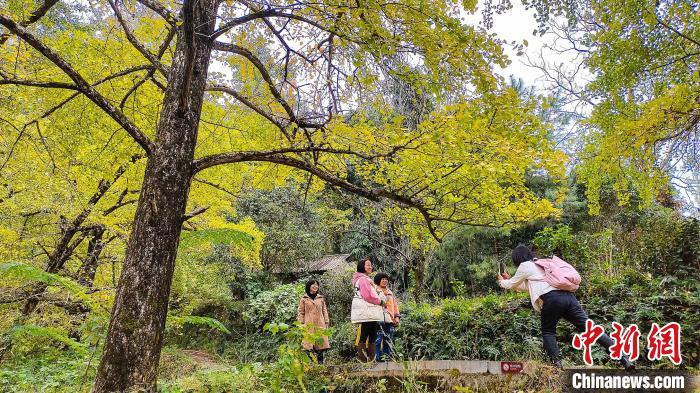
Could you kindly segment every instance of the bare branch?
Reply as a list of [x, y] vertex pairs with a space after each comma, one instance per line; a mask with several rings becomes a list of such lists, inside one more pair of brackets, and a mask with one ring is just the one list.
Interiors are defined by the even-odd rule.
[[[153, 78], [156, 69], [155, 65], [154, 67], [150, 68], [146, 75], [140, 80], [132, 86], [122, 99], [119, 106], [122, 110], [127, 101], [129, 96], [135, 92], [142, 85], [148, 80]], [[160, 61], [175, 35], [176, 30], [177, 29], [173, 28], [169, 30], [168, 35], [162, 44], [157, 55], [157, 59]], [[163, 90], [165, 90], [163, 85], [158, 84], [157, 86]]]
[[205, 89], [208, 91], [216, 91], [225, 93], [230, 95], [247, 107], [259, 114], [265, 118], [281, 130], [287, 139], [291, 141], [291, 139], [286, 130], [287, 125], [284, 124], [272, 114], [261, 108], [237, 91], [229, 87], [220, 85], [210, 85]]
[[[127, 75], [139, 71], [151, 69], [151, 65], [142, 65], [129, 68], [103, 78], [97, 81], [92, 84], [93, 87], [100, 85], [103, 83], [119, 77]], [[69, 102], [81, 94], [77, 92], [68, 97], [45, 112], [38, 118], [24, 125], [26, 126], [41, 119], [45, 118], [49, 116]]]
[[59, 82], [50, 81], [46, 82], [38, 81], [25, 80], [11, 79], [0, 79], [0, 85], [15, 85], [35, 87], [48, 88], [53, 88], [71, 90], [79, 90], [79, 87], [74, 84]]
[[241, 17], [235, 18], [223, 24], [220, 28], [215, 31], [210, 38], [214, 40], [226, 32], [238, 26], [246, 23], [253, 20], [263, 18], [271, 15], [276, 11], [272, 9], [260, 11], [245, 15]]
[[350, 38], [328, 27], [324, 26], [320, 23], [302, 16], [273, 9], [269, 9], [267, 10], [254, 12], [243, 17], [236, 18], [224, 24], [212, 34], [211, 38], [216, 39], [217, 38], [229, 30], [243, 24], [256, 19], [273, 17], [290, 19], [305, 23], [320, 30], [335, 34], [336, 35], [351, 42], [358, 43], [360, 42]]
[[260, 73], [275, 99], [283, 108], [288, 117], [290, 122], [296, 124], [301, 128], [313, 128], [317, 129], [323, 127], [323, 125], [310, 122], [303, 119], [299, 119], [297, 115], [286, 100], [282, 96], [266, 67], [259, 58], [248, 49], [233, 44], [216, 41], [213, 49], [233, 53], [244, 57], [252, 63]]
[[183, 223], [192, 218], [205, 212], [209, 209], [209, 205], [205, 207], [199, 207], [192, 211], [183, 215], [182, 220]]
[[235, 193], [220, 185], [197, 177], [193, 177], [193, 180], [203, 184], [207, 185], [232, 196], [234, 197], [238, 197], [238, 194]]
[[287, 102], [282, 96], [271, 77], [266, 67], [259, 58], [247, 49], [236, 45], [217, 41], [214, 44], [214, 49], [217, 50], [224, 51], [240, 55], [247, 59], [258, 69], [271, 92], [274, 97], [283, 108], [289, 117], [290, 121], [298, 124], [298, 120], [296, 115], [289, 104]]

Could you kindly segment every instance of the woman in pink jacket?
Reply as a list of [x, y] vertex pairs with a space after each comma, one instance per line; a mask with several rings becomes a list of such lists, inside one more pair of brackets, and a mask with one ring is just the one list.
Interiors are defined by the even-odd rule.
[[368, 258], [363, 258], [358, 262], [356, 272], [353, 276], [352, 281], [354, 292], [351, 311], [351, 322], [359, 325], [357, 336], [355, 343], [357, 356], [360, 361], [366, 362], [373, 361], [376, 355], [375, 350], [375, 344], [377, 336], [378, 322], [384, 321], [384, 311], [385, 301], [379, 293], [372, 279], [368, 276], [372, 271], [372, 261]]

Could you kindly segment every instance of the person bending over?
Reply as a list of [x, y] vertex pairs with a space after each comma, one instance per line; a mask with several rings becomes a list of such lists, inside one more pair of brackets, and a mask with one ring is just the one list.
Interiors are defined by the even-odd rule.
[[[562, 318], [573, 324], [579, 333], [584, 331], [588, 316], [581, 306], [573, 292], [566, 291], [557, 289], [544, 280], [545, 276], [543, 268], [534, 263], [535, 257], [529, 248], [524, 245], [518, 245], [512, 252], [512, 260], [517, 269], [516, 273], [512, 277], [506, 272], [498, 274], [498, 283], [502, 288], [529, 292], [533, 308], [540, 313], [541, 331], [545, 351], [553, 364], [557, 367], [562, 368], [559, 349], [556, 338], [556, 328], [558, 323]], [[596, 342], [608, 351], [615, 342], [606, 334], [602, 334]], [[623, 356], [620, 361], [627, 370], [634, 369], [634, 364], [630, 361], [628, 356]]]

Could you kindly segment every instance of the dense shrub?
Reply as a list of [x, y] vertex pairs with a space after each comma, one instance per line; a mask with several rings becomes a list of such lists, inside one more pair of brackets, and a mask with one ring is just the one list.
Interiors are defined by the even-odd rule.
[[669, 209], [649, 210], [640, 220], [639, 229], [630, 241], [632, 250], [631, 256], [636, 265], [648, 271], [659, 274], [676, 274], [680, 271], [691, 274], [696, 273], [700, 267], [700, 222], [696, 219], [684, 217]]
[[267, 323], [292, 323], [296, 318], [298, 308], [299, 300], [304, 293], [304, 284], [298, 283], [293, 284], [287, 284], [278, 286], [270, 290], [261, 292], [247, 301], [244, 317], [255, 327], [261, 328]]
[[[539, 330], [539, 316], [530, 308], [528, 296], [507, 294], [467, 299], [445, 299], [434, 305], [425, 304], [404, 303], [402, 324], [398, 332], [399, 346], [407, 357], [419, 359], [482, 359], [495, 360], [544, 358]], [[678, 321], [682, 326], [682, 352], [685, 366], [697, 368], [700, 356], [700, 288], [697, 277], [685, 279], [670, 277], [659, 278], [631, 271], [618, 278], [602, 275], [590, 277], [586, 289], [579, 293], [584, 308], [597, 323], [603, 324], [608, 332], [612, 331], [611, 322], [616, 321], [626, 326], [633, 323], [638, 324], [642, 332], [639, 348], [645, 348], [645, 339], [652, 322], [663, 324]], [[570, 343], [574, 333], [572, 326], [564, 322], [560, 324], [558, 337], [563, 356], [573, 363], [581, 363], [580, 352], [572, 349]], [[599, 347], [594, 350], [594, 358], [599, 362], [608, 357]], [[653, 363], [660, 366], [671, 363]]]
[[3, 362], [0, 371], [0, 391], [9, 393], [40, 392], [44, 393], [75, 392], [89, 392], [94, 378], [97, 364], [88, 362], [91, 358], [69, 353], [50, 356], [39, 356], [35, 354], [31, 356], [17, 356]]
[[527, 298], [508, 295], [489, 295], [484, 297], [468, 299], [460, 298], [443, 300], [436, 305], [410, 303], [404, 303], [402, 323], [398, 331], [399, 345], [406, 357], [417, 359], [479, 359], [486, 360], [527, 359], [537, 358], [540, 351], [539, 324], [526, 304]]
[[350, 311], [353, 295], [351, 280], [354, 270], [350, 267], [342, 270], [329, 271], [318, 278], [321, 285], [320, 292], [325, 296], [330, 318], [332, 324], [339, 323], [349, 320], [350, 315]]
[[[429, 265], [427, 281], [429, 288], [440, 297], [460, 295], [481, 295], [498, 288], [492, 277], [497, 271], [498, 261], [503, 259], [509, 252], [512, 245], [508, 232], [502, 230], [462, 227], [449, 234], [435, 250]], [[463, 287], [456, 285], [467, 292], [457, 293], [454, 283], [462, 283]]]
[[[678, 277], [670, 276], [655, 276], [651, 274], [630, 270], [619, 279], [613, 279], [604, 275], [597, 275], [590, 278], [591, 282], [583, 295], [585, 306], [593, 319], [608, 322], [616, 321], [624, 325], [636, 323], [641, 330], [640, 349], [645, 346], [646, 337], [653, 321], [661, 325], [671, 322], [678, 322], [682, 325], [681, 346], [684, 366], [695, 368], [700, 367], [700, 283], [697, 272], [691, 276]], [[606, 330], [611, 331], [611, 326], [606, 323]]]

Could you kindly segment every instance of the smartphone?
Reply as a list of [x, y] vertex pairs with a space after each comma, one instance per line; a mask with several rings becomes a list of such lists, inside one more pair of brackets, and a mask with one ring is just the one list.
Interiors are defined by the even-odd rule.
[[499, 274], [501, 274], [501, 275], [506, 272], [506, 268], [504, 262], [500, 261], [498, 263], [499, 270]]

